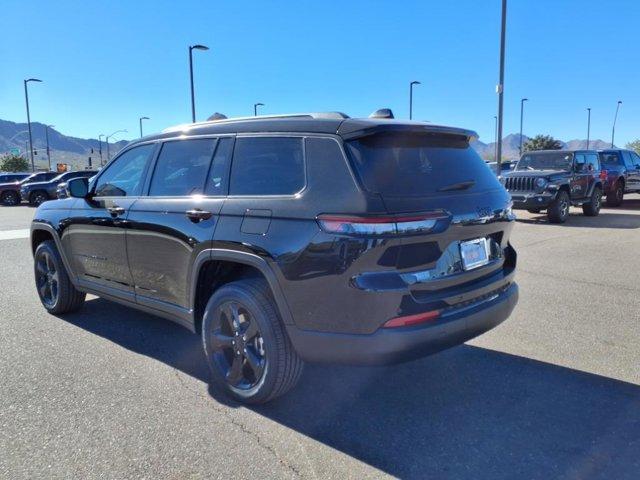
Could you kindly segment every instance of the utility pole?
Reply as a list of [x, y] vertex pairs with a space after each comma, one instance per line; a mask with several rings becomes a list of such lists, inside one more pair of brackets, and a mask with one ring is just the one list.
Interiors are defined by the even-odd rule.
[[591, 112], [591, 108], [588, 107], [587, 109], [588, 113], [588, 118], [587, 137], [587, 144], [586, 148], [587, 150], [589, 149], [590, 141], [590, 126]]
[[45, 125], [46, 146], [47, 157], [48, 161], [49, 171], [51, 171], [51, 161], [50, 152], [49, 137], [48, 132], [49, 128], [53, 128], [55, 126], [53, 125]]
[[522, 138], [523, 134], [523, 110], [524, 102], [528, 101], [528, 98], [523, 98], [521, 99], [520, 118], [520, 125], [519, 146], [519, 154], [521, 157], [522, 153], [522, 146], [523, 142]]
[[612, 134], [611, 147], [612, 149], [615, 148], [614, 146], [615, 128], [618, 114], [619, 108], [622, 103], [623, 102], [619, 100], [617, 103], [617, 105], [614, 120], [612, 128]]
[[413, 100], [413, 89], [414, 85], [419, 85], [422, 83], [418, 81], [413, 81], [411, 83], [410, 81], [410, 86], [409, 107], [409, 119], [412, 120]]
[[35, 166], [33, 152], [32, 131], [31, 127], [30, 114], [28, 93], [28, 89], [27, 84], [30, 82], [42, 82], [42, 80], [34, 78], [24, 79], [24, 86], [26, 106], [28, 124], [29, 140], [29, 151], [32, 169], [33, 172], [35, 172]]

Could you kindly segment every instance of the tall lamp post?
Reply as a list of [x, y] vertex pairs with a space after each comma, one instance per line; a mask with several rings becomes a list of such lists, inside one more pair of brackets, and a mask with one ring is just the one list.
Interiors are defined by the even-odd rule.
[[264, 105], [263, 103], [255, 103], [254, 106], [254, 116], [257, 116], [257, 107], [261, 106], [265, 106]]
[[519, 146], [519, 155], [522, 155], [522, 148], [523, 140], [522, 142], [523, 130], [523, 112], [524, 102], [528, 101], [528, 98], [523, 98], [521, 99], [520, 118], [520, 125]]
[[144, 116], [139, 118], [139, 123], [140, 135], [141, 139], [143, 136], [142, 121], [144, 120], [148, 120], [151, 118]]
[[498, 95], [498, 131], [497, 160], [497, 171], [501, 172], [502, 141], [503, 123], [503, 104], [504, 82], [505, 49], [506, 31], [507, 0], [502, 0], [501, 28], [500, 47], [500, 57], [499, 82], [496, 88]]
[[413, 101], [413, 89], [414, 85], [419, 85], [422, 83], [418, 81], [413, 81], [411, 82], [410, 82], [409, 111], [409, 117], [410, 121], [412, 119]]
[[100, 134], [98, 137], [99, 143], [99, 149], [100, 161], [100, 165], [102, 166], [104, 165], [103, 161], [102, 150], [102, 142], [101, 137], [105, 136], [104, 134]]
[[614, 148], [614, 144], [615, 130], [616, 123], [618, 114], [619, 108], [622, 103], [623, 102], [619, 100], [617, 103], [616, 111], [615, 113], [614, 120], [612, 128], [612, 135], [611, 144], [611, 148]]
[[110, 159], [109, 144], [109, 138], [110, 138], [119, 133], [125, 133], [128, 131], [125, 129], [121, 130], [118, 130], [109, 135], [106, 136], [105, 141], [107, 149], [107, 163]]
[[28, 88], [27, 84], [30, 82], [42, 82], [42, 80], [34, 78], [24, 79], [24, 85], [26, 106], [27, 116], [28, 121], [29, 141], [29, 149], [32, 171], [35, 171], [35, 167], [33, 153], [32, 132], [30, 118], [30, 114], [28, 92]]
[[494, 139], [494, 157], [497, 158], [497, 152], [498, 132], [498, 122], [497, 115], [494, 115], [495, 128]]
[[588, 116], [587, 135], [587, 143], [586, 147], [587, 151], [589, 149], [590, 141], [590, 126], [591, 112], [591, 108], [587, 106]]
[[201, 50], [205, 51], [210, 49], [207, 46], [198, 44], [187, 47], [189, 48], [189, 59], [190, 79], [191, 97], [192, 119], [192, 123], [196, 123], [195, 104], [194, 84], [193, 71], [193, 57], [192, 53], [194, 49]]
[[49, 129], [55, 127], [55, 125], [45, 125], [46, 149], [47, 157], [48, 161], [49, 171], [51, 171], [51, 159], [50, 154], [49, 137], [48, 133]]

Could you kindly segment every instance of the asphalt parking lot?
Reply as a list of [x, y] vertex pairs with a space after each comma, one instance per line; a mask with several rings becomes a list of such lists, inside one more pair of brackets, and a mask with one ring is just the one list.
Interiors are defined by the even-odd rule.
[[460, 347], [412, 363], [382, 368], [307, 366], [300, 385], [286, 397], [266, 406], [247, 408], [229, 402], [210, 391], [199, 339], [177, 325], [91, 296], [81, 312], [60, 318], [44, 313], [33, 285], [31, 256], [26, 235], [34, 209], [27, 207], [0, 207], [0, 264], [4, 275], [0, 295], [0, 478], [379, 478], [387, 475], [404, 478], [608, 478], [640, 479], [640, 195], [631, 195], [620, 209], [604, 209], [598, 218], [583, 217], [577, 208], [566, 225], [549, 225], [544, 216], [521, 212], [511, 240], [519, 254], [520, 302], [511, 318], [496, 329]]

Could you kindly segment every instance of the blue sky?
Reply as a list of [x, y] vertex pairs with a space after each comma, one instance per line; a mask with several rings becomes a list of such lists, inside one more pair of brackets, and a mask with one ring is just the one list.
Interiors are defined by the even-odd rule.
[[[230, 116], [251, 115], [253, 102], [265, 102], [264, 113], [341, 110], [352, 116], [365, 116], [379, 107], [391, 107], [398, 117], [408, 117], [408, 84], [412, 79], [423, 82], [414, 90], [414, 118], [475, 129], [485, 143], [493, 140], [499, 42], [500, 0], [314, 1], [76, 1], [4, 0], [1, 9], [4, 19], [0, 56], [3, 65], [0, 77], [0, 119], [26, 122], [22, 78], [37, 77], [45, 81], [30, 87], [32, 120], [53, 124], [65, 134], [93, 138], [125, 127], [130, 133], [121, 138], [134, 138], [138, 131], [138, 117], [147, 115], [146, 134], [190, 119], [187, 45], [201, 42], [212, 48], [207, 52], [195, 52], [197, 111], [200, 120], [217, 110]], [[519, 98], [529, 97], [525, 110], [525, 134], [547, 133], [566, 140], [586, 137], [586, 106], [592, 107], [592, 138], [609, 139], [617, 99], [623, 100], [616, 131], [616, 143], [622, 144], [639, 136], [640, 102], [640, 2], [635, 0], [509, 0], [505, 94], [505, 134], [519, 131]]]

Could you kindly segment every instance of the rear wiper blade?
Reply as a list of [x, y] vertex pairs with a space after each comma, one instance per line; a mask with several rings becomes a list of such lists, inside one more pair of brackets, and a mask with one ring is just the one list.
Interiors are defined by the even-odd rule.
[[472, 180], [468, 181], [465, 181], [452, 184], [445, 186], [442, 187], [438, 189], [438, 192], [452, 191], [459, 190], [465, 190], [470, 188], [474, 186], [476, 182]]

